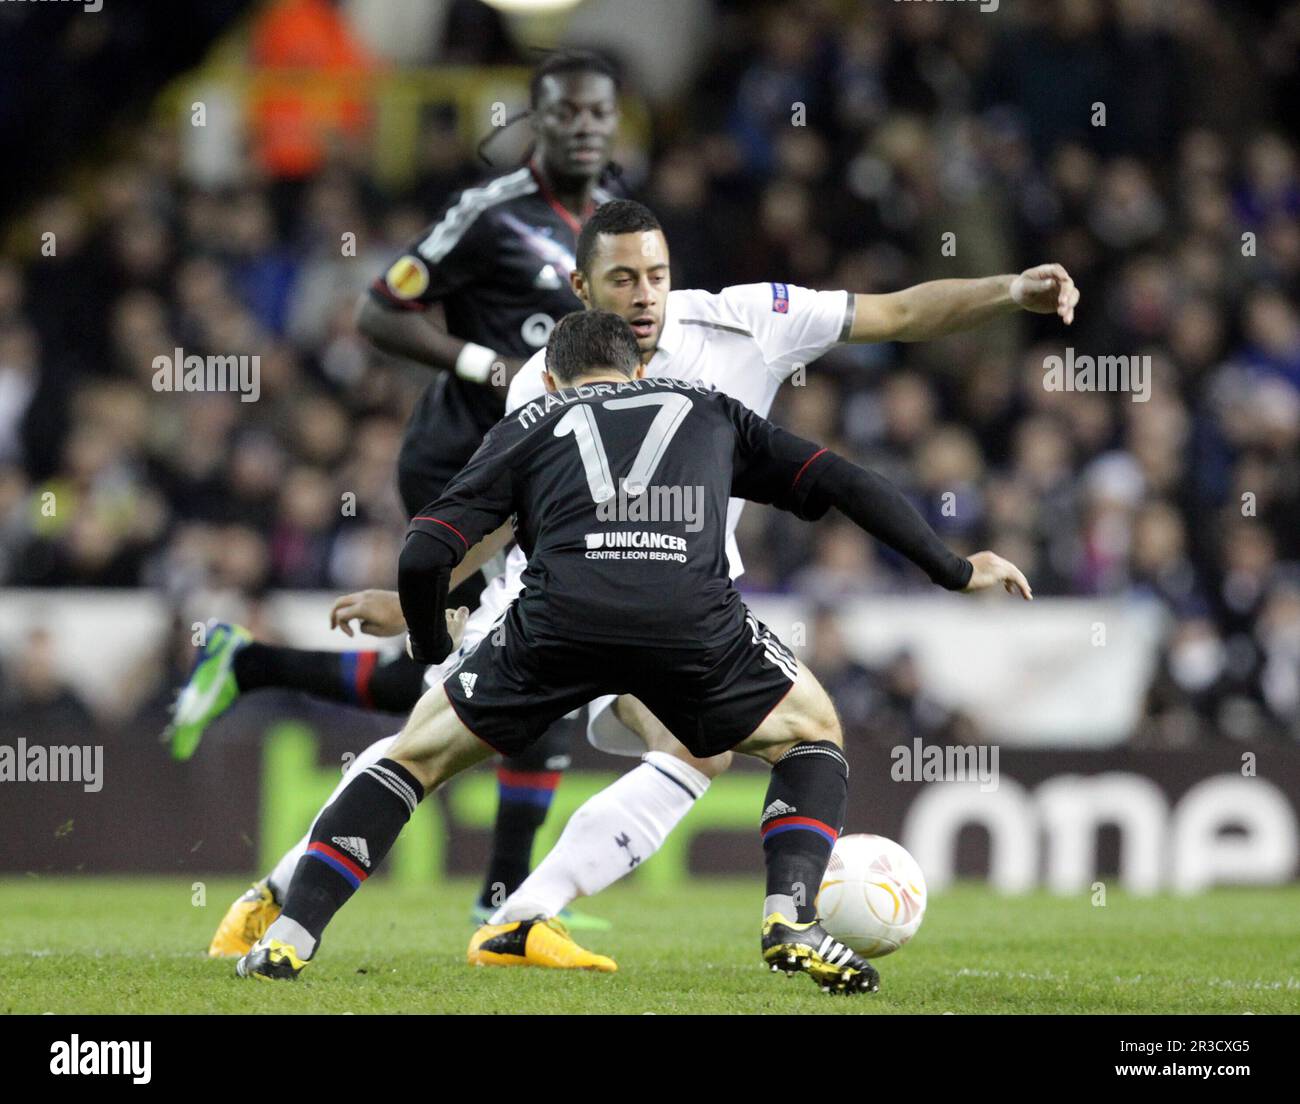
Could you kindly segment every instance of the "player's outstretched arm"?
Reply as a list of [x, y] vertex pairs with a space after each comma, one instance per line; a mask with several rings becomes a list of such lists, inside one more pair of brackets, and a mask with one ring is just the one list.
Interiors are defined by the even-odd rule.
[[821, 453], [815, 457], [814, 481], [806, 506], [809, 516], [816, 516], [828, 506], [834, 506], [860, 527], [919, 566], [937, 584], [953, 591], [976, 592], [1002, 583], [1010, 593], [1019, 593], [1027, 600], [1032, 597], [1028, 582], [1014, 565], [991, 552], [980, 552], [968, 560], [951, 551], [899, 490], [881, 476], [832, 453]]
[[1032, 596], [1027, 581], [1014, 565], [986, 550], [968, 560], [951, 551], [901, 492], [882, 476], [777, 426], [730, 397], [717, 397], [731, 419], [736, 441], [731, 490], [732, 496], [777, 506], [809, 521], [819, 520], [833, 506], [868, 533], [915, 563], [937, 584], [954, 591], [978, 591], [1000, 583], [1029, 600]]
[[814, 466], [808, 474], [815, 480], [808, 496], [806, 509], [809, 517], [819, 517], [832, 505], [869, 534], [915, 563], [937, 584], [955, 592], [965, 589], [974, 576], [973, 563], [950, 550], [899, 490], [877, 473], [861, 467], [832, 452], [823, 452], [816, 457]]
[[1002, 275], [976, 279], [952, 279], [927, 282], [897, 292], [885, 294], [856, 294], [853, 299], [853, 318], [848, 337], [849, 342], [916, 341], [928, 340], [971, 328], [1000, 315], [1020, 308], [1035, 313], [1056, 313], [1067, 326], [1072, 323], [1079, 293], [1064, 266], [1051, 263], [1033, 267], [1017, 275]]

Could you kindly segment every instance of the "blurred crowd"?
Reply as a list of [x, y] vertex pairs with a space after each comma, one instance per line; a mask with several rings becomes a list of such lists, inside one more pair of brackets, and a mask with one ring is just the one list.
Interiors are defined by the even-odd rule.
[[[719, 3], [711, 53], [690, 93], [652, 106], [653, 146], [625, 170], [621, 186], [659, 214], [673, 252], [675, 285], [712, 288], [767, 279], [873, 293], [926, 280], [1010, 272], [1050, 259], [1068, 267], [1083, 295], [1073, 328], [1023, 314], [937, 343], [837, 348], [782, 394], [773, 418], [878, 469], [905, 488], [943, 536], [964, 552], [991, 546], [1023, 567], [1038, 595], [1106, 596], [1159, 602], [1171, 626], [1136, 741], [1168, 748], [1217, 740], [1300, 739], [1300, 185], [1295, 109], [1300, 3], [1238, 8], [1202, 0], [1042, 0], [1005, 19], [971, 5], [818, 3], [765, 7]], [[354, 301], [449, 194], [483, 168], [445, 120], [433, 120], [415, 181], [398, 195], [379, 187], [364, 137], [338, 142], [309, 174], [283, 180], [248, 158], [231, 186], [206, 187], [185, 176], [175, 123], [143, 126], [87, 193], [56, 193], [37, 204], [29, 224], [54, 235], [58, 251], [0, 260], [0, 586], [150, 587], [181, 599], [197, 590], [260, 594], [275, 588], [352, 589], [393, 584], [403, 519], [392, 481], [404, 418], [427, 376], [372, 351], [353, 330]], [[808, 526], [754, 507], [742, 521], [748, 589], [797, 590], [828, 610], [845, 598], [925, 583], [845, 522]], [[899, 732], [968, 738], [969, 723], [930, 704], [907, 655], [873, 673], [849, 661], [827, 627], [814, 662], [847, 713], [893, 717]], [[154, 358], [174, 351], [260, 354], [261, 399], [155, 392]], [[1150, 397], [1045, 390], [1045, 358], [1074, 354], [1150, 356]], [[355, 257], [339, 253], [344, 234], [356, 234]], [[502, 35], [480, 33], [498, 61]]]

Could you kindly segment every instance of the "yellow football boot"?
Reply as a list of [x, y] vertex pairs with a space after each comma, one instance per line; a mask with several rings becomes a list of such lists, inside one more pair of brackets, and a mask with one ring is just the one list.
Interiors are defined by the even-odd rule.
[[833, 938], [818, 921], [795, 923], [779, 913], [774, 912], [763, 921], [761, 944], [762, 957], [772, 972], [784, 972], [788, 977], [800, 972], [807, 973], [823, 992], [843, 994], [879, 991], [879, 974], [864, 957]]
[[240, 958], [236, 966], [236, 974], [240, 977], [267, 981], [296, 979], [309, 962], [299, 957], [294, 946], [281, 940], [259, 941], [248, 954]]
[[611, 973], [616, 972], [617, 966], [613, 959], [587, 951], [574, 941], [563, 924], [555, 918], [535, 918], [496, 925], [485, 924], [475, 932], [469, 944], [467, 959], [472, 966], [536, 966], [560, 969], [583, 969]]
[[281, 906], [276, 902], [266, 881], [260, 881], [255, 883], [230, 906], [212, 939], [208, 951], [210, 958], [240, 957], [247, 954], [281, 912]]

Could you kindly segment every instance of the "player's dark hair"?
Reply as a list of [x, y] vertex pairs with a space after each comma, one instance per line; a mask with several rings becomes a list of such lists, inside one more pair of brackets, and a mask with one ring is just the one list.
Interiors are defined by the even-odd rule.
[[564, 317], [553, 328], [546, 347], [545, 360], [546, 368], [559, 383], [565, 384], [594, 371], [613, 369], [632, 379], [640, 362], [640, 353], [636, 337], [630, 326], [620, 315], [609, 311], [591, 310], [575, 312]]
[[596, 209], [583, 226], [578, 238], [575, 255], [576, 267], [585, 274], [589, 274], [589, 265], [599, 234], [617, 235], [662, 230], [657, 217], [644, 205], [631, 199], [616, 199], [605, 203]]
[[549, 53], [534, 70], [529, 82], [529, 100], [531, 108], [536, 109], [540, 96], [542, 82], [546, 77], [568, 73], [591, 73], [607, 77], [613, 84], [616, 94], [620, 91], [620, 77], [613, 63], [607, 58], [593, 51], [574, 49], [563, 49]]

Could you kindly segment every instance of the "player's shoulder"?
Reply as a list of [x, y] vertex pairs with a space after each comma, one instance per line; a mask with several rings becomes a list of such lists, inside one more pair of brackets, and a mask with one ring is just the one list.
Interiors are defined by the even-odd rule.
[[529, 167], [524, 167], [499, 173], [470, 185], [451, 195], [439, 213], [426, 229], [416, 247], [417, 253], [435, 262], [473, 233], [490, 231], [490, 220], [483, 217], [508, 206], [511, 202], [530, 196], [538, 191], [537, 179]]
[[790, 285], [774, 282], [728, 285], [717, 292], [694, 289], [675, 290], [669, 293], [669, 308], [679, 321], [711, 323], [720, 328], [729, 328], [752, 335], [755, 323], [770, 313], [783, 314], [789, 310]]
[[527, 165], [513, 169], [503, 170], [484, 177], [452, 193], [441, 209], [445, 212], [458, 208], [470, 208], [481, 212], [538, 192], [537, 177]]

